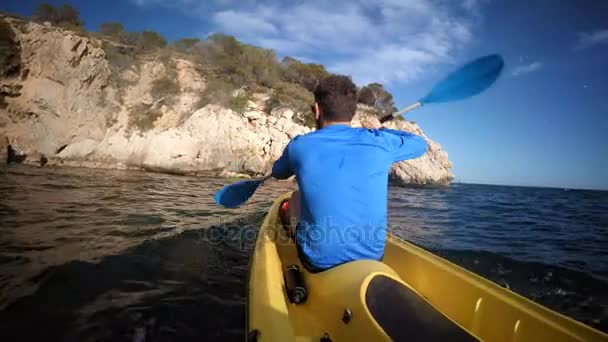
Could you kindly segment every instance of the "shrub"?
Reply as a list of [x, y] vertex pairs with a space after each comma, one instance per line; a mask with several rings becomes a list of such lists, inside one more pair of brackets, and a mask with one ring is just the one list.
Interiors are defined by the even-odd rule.
[[139, 42], [141, 39], [141, 33], [135, 32], [129, 32], [125, 33], [122, 39], [121, 43], [132, 46], [137, 46]]
[[75, 8], [68, 4], [64, 4], [57, 8], [57, 19], [58, 23], [70, 26], [81, 27], [85, 24], [80, 20], [79, 15], [79, 11]]
[[18, 76], [21, 72], [22, 61], [21, 60], [21, 50], [19, 42], [16, 40], [14, 31], [6, 21], [0, 21], [0, 41], [2, 42], [0, 48], [0, 77], [13, 77]]
[[18, 14], [10, 12], [4, 10], [0, 10], [0, 15], [7, 17], [18, 19], [24, 19], [24, 17]]
[[272, 95], [267, 104], [266, 110], [269, 112], [276, 107], [285, 106], [293, 109], [297, 114], [294, 118], [296, 122], [311, 127], [315, 127], [315, 119], [309, 107], [314, 103], [314, 97], [312, 93], [303, 87], [295, 83], [281, 82], [276, 87]]
[[382, 84], [376, 83], [372, 83], [365, 86], [359, 90], [358, 97], [358, 102], [375, 108], [378, 112], [378, 116], [384, 116], [392, 113], [396, 111], [393, 100], [392, 94], [385, 90]]
[[229, 83], [224, 80], [216, 78], [211, 78], [207, 80], [207, 84], [205, 90], [201, 94], [199, 100], [195, 106], [198, 108], [201, 108], [209, 104], [215, 104], [226, 105], [230, 101], [231, 95], [236, 89], [233, 85]]
[[159, 108], [152, 106], [144, 104], [140, 104], [131, 108], [128, 124], [129, 129], [137, 128], [142, 132], [148, 131], [154, 128], [154, 122], [163, 115]]
[[[106, 57], [110, 65], [111, 74], [109, 80], [112, 86], [118, 90], [126, 88], [128, 86], [132, 85], [133, 82], [124, 80], [122, 76], [125, 70], [134, 68], [137, 66], [134, 48], [105, 41], [102, 44], [102, 49], [105, 51]], [[118, 96], [119, 101], [122, 102], [122, 97]]]
[[330, 75], [329, 74], [323, 65], [311, 63], [303, 63], [291, 57], [285, 57], [282, 62], [283, 70], [283, 80], [299, 84], [308, 90], [313, 92], [320, 80]]
[[79, 11], [70, 5], [66, 4], [56, 7], [47, 3], [40, 3], [34, 13], [33, 18], [38, 21], [44, 22], [47, 21], [53, 24], [69, 28], [80, 28], [84, 26], [84, 24], [79, 17]]
[[126, 47], [126, 46], [104, 41], [102, 47], [106, 54], [106, 58], [110, 63], [111, 66], [116, 68], [120, 70], [124, 70], [129, 68], [134, 65], [135, 59], [134, 48]]
[[238, 89], [235, 85], [220, 78], [209, 78], [206, 88], [201, 95], [196, 105], [196, 108], [201, 108], [209, 104], [217, 104], [233, 110], [240, 113], [247, 109], [247, 104], [250, 98], [244, 91], [234, 97], [233, 95]]
[[163, 78], [157, 79], [153, 81], [151, 89], [151, 93], [152, 97], [156, 100], [167, 99], [172, 99], [182, 91], [176, 81], [167, 77]]
[[36, 20], [41, 22], [48, 21], [52, 23], [55, 22], [57, 15], [55, 7], [47, 3], [40, 3], [34, 12], [33, 17]]
[[316, 126], [316, 119], [313, 113], [309, 111], [308, 113], [300, 113], [298, 117], [297, 118], [297, 122], [306, 126], [310, 128], [315, 128]]
[[244, 85], [247, 81], [246, 76], [242, 68], [239, 64], [238, 58], [242, 53], [242, 46], [234, 37], [223, 35], [213, 35], [208, 38], [208, 40], [196, 45], [194, 52], [201, 58], [201, 62], [209, 64], [215, 69], [215, 73], [235, 85]]
[[122, 24], [115, 22], [111, 23], [105, 23], [100, 25], [100, 33], [106, 37], [112, 40], [122, 44], [134, 47], [137, 52], [149, 52], [156, 51], [166, 46], [167, 43], [164, 37], [157, 33], [152, 31], [143, 31], [142, 33], [134, 32], [126, 32]]
[[179, 52], [186, 53], [190, 53], [192, 50], [196, 45], [196, 44], [200, 43], [200, 39], [196, 38], [184, 38], [176, 41], [171, 44], [171, 47], [175, 50]]
[[217, 34], [209, 37], [206, 41], [198, 43], [193, 47], [192, 52], [198, 56], [202, 62], [210, 65], [215, 69], [215, 73], [228, 81], [238, 87], [245, 86], [251, 87], [257, 84], [262, 86], [271, 87], [280, 80], [280, 68], [274, 51], [260, 48], [241, 43], [232, 36]]
[[124, 38], [127, 33], [124, 28], [122, 24], [118, 22], [109, 22], [100, 24], [99, 33], [107, 37], [112, 38], [122, 43]]
[[247, 84], [256, 84], [267, 87], [272, 87], [280, 81], [280, 67], [277, 61], [276, 55], [274, 51], [255, 47], [253, 46], [244, 46], [243, 51], [238, 61], [240, 66], [244, 69], [244, 73], [249, 77]]
[[271, 104], [274, 100], [274, 107], [282, 105], [284, 106], [288, 106], [299, 112], [310, 112], [310, 107], [314, 102], [314, 97], [312, 93], [300, 85], [286, 82], [280, 82], [275, 89], [273, 96], [271, 98]]
[[138, 49], [144, 51], [152, 51], [166, 46], [167, 44], [166, 40], [159, 33], [152, 31], [143, 31], [140, 35], [137, 44]]
[[227, 107], [238, 113], [243, 113], [247, 108], [250, 97], [245, 94], [241, 94], [231, 98], [228, 103]]
[[237, 56], [241, 54], [243, 49], [243, 44], [240, 43], [235, 37], [227, 35], [221, 34], [215, 34], [208, 37], [208, 41], [211, 45], [212, 49], [211, 48], [210, 52], [214, 52], [218, 56]]

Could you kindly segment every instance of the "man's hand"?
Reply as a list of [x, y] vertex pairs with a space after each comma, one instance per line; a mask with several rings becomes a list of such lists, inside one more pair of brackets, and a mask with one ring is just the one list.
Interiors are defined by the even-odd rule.
[[387, 115], [379, 119], [379, 121], [381, 124], [385, 122], [390, 121], [396, 118], [395, 117], [393, 114], [388, 114], [390, 115]]

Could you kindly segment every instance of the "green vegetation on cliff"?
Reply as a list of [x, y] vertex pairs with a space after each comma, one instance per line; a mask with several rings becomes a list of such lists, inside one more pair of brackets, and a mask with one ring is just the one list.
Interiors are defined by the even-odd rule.
[[[293, 120], [310, 127], [314, 126], [314, 119], [309, 109], [314, 100], [312, 93], [320, 80], [330, 74], [322, 64], [305, 63], [291, 57], [285, 57], [280, 62], [273, 50], [261, 48], [238, 41], [235, 37], [222, 34], [214, 34], [203, 40], [196, 38], [183, 38], [170, 43], [160, 34], [151, 30], [140, 32], [128, 32], [120, 22], [108, 22], [100, 24], [98, 32], [88, 34], [100, 38], [108, 60], [112, 66], [113, 76], [111, 80], [117, 88], [128, 86], [120, 76], [125, 70], [139, 67], [137, 61], [153, 59], [163, 62], [169, 73], [176, 71], [172, 57], [178, 56], [196, 63], [201, 74], [207, 82], [207, 87], [200, 95], [198, 105], [202, 106], [212, 103], [220, 104], [239, 112], [246, 110], [248, 101], [253, 93], [257, 92], [270, 94], [270, 99], [267, 103], [266, 111], [282, 106], [293, 108], [297, 113]], [[83, 25], [78, 10], [69, 5], [55, 6], [43, 3], [38, 6], [32, 18], [40, 22], [49, 22], [54, 25], [83, 32]], [[384, 116], [395, 110], [392, 96], [380, 83], [372, 83], [361, 88], [359, 92], [359, 102], [374, 108], [378, 116]], [[169, 76], [153, 82], [153, 90], [155, 100], [167, 102], [171, 100], [180, 90], [175, 81]], [[134, 126], [149, 127], [149, 120], [144, 120], [138, 113], [133, 120]]]
[[55, 25], [70, 29], [80, 29], [84, 26], [84, 22], [79, 17], [79, 11], [69, 4], [65, 4], [56, 7], [47, 3], [41, 3], [34, 12], [33, 19], [40, 22], [49, 22]]

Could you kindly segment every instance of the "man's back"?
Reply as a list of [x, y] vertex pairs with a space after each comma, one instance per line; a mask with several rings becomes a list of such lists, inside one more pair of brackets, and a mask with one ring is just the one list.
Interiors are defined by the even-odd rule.
[[282, 156], [273, 167], [273, 176], [281, 179], [296, 174], [301, 196], [300, 217], [296, 234], [297, 242], [301, 252], [315, 268], [325, 269], [353, 260], [364, 259], [380, 259], [383, 255], [386, 236], [388, 173], [391, 164], [397, 161], [418, 157], [426, 152], [426, 144], [423, 138], [406, 132], [389, 130], [372, 130], [339, 124], [329, 126], [309, 134], [298, 137], [289, 144]]

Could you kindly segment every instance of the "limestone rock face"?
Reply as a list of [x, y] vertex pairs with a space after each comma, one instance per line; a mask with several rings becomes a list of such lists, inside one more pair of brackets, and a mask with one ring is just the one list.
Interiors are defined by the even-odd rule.
[[22, 147], [31, 152], [36, 151], [46, 154], [53, 155], [58, 147], [64, 144], [85, 139], [100, 139], [104, 136], [106, 128], [106, 109], [100, 105], [100, 96], [107, 85], [110, 74], [110, 70], [103, 50], [94, 46], [89, 39], [77, 35], [73, 33], [25, 21], [16, 26], [13, 19], [3, 18], [0, 24], [3, 30], [12, 29], [12, 43], [20, 46], [18, 73], [0, 79], [1, 89], [19, 89], [4, 99], [5, 104], [2, 112], [5, 135], [12, 135]]
[[[299, 115], [293, 109], [284, 107], [275, 108], [269, 113], [265, 112], [269, 94], [253, 93], [246, 109], [239, 112], [217, 105], [201, 103], [201, 94], [207, 86], [204, 68], [188, 60], [175, 56], [153, 56], [143, 57], [117, 67], [116, 57], [106, 48], [108, 44], [115, 49], [126, 48], [104, 40], [49, 26], [0, 15], [0, 142], [10, 137], [14, 147], [28, 155], [27, 163], [38, 164], [43, 154], [50, 164], [113, 168], [140, 168], [162, 172], [228, 175], [240, 174], [258, 175], [267, 173], [290, 140], [312, 130], [293, 121]], [[390, 177], [398, 184], [443, 184], [451, 180], [451, 164], [441, 146], [428, 138], [416, 124], [405, 121], [392, 121], [386, 126], [421, 134], [429, 143], [428, 153], [421, 158], [396, 164], [392, 169]], [[360, 107], [353, 123], [360, 125], [362, 120], [377, 120], [366, 107]]]

